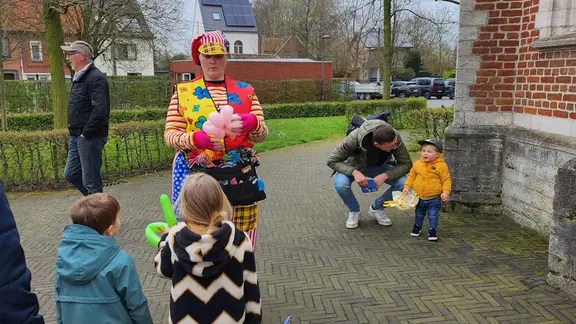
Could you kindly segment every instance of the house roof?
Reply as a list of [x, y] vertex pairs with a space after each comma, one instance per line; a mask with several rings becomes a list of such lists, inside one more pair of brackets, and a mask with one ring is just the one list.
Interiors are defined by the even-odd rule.
[[281, 58], [277, 55], [273, 54], [230, 54], [230, 59], [234, 60], [236, 59], [240, 59], [244, 60], [249, 59], [276, 59]]
[[[1, 10], [0, 15], [1, 28], [8, 31], [19, 32], [27, 32], [44, 33], [43, 14], [43, 5], [41, 1], [37, 0], [15, 0], [9, 10]], [[128, 19], [123, 19], [119, 23], [122, 34], [135, 38], [153, 38], [153, 34], [150, 29], [142, 12], [136, 0], [122, 0], [121, 5], [129, 10], [133, 11], [132, 18]], [[79, 30], [84, 27], [82, 21], [82, 8], [78, 5], [71, 5], [65, 11], [61, 13], [62, 26], [65, 35], [72, 36], [77, 35]], [[114, 1], [107, 1], [106, 4], [109, 5]]]
[[242, 32], [257, 33], [257, 28], [251, 5], [249, 0], [198, 0], [200, 3], [200, 8], [204, 29], [208, 31], [215, 30], [221, 30], [224, 32]]
[[[382, 48], [384, 41], [384, 35], [382, 31], [379, 33], [375, 30], [367, 33], [364, 39], [364, 45], [368, 48]], [[397, 48], [412, 48], [413, 46], [409, 39], [402, 35], [396, 35], [395, 46]]]

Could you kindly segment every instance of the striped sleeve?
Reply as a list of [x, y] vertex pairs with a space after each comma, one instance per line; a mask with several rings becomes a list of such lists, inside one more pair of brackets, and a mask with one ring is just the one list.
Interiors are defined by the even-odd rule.
[[171, 99], [167, 114], [164, 136], [167, 145], [181, 151], [190, 150], [194, 150], [195, 148], [193, 144], [193, 136], [192, 136], [186, 132], [187, 123], [184, 117], [179, 111], [178, 93], [175, 91]]
[[262, 108], [257, 97], [255, 93], [252, 94], [251, 113], [257, 117], [258, 121], [258, 125], [256, 129], [248, 134], [249, 140], [254, 143], [263, 142], [267, 137], [269, 132], [266, 124], [264, 120], [264, 116]]

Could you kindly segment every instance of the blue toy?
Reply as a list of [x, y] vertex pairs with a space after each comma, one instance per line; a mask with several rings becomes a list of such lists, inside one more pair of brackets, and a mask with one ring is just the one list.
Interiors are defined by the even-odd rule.
[[378, 188], [375, 182], [372, 178], [369, 178], [367, 179], [368, 185], [367, 187], [362, 187], [362, 192], [365, 193], [375, 192], [378, 191]]

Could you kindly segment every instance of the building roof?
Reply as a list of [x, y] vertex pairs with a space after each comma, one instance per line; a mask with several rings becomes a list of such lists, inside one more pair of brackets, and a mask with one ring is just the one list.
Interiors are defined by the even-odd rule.
[[279, 57], [278, 55], [272, 54], [234, 54], [230, 53], [230, 59], [236, 59], [240, 60], [251, 59], [278, 59]]
[[256, 21], [252, 10], [252, 6], [248, 0], [198, 0], [200, 3], [200, 9], [205, 31], [220, 30], [224, 32], [240, 32], [257, 33]]
[[[381, 48], [383, 47], [384, 39], [384, 35], [381, 30], [380, 33], [376, 30], [371, 30], [373, 31], [368, 32], [363, 41], [365, 46], [370, 49]], [[413, 44], [406, 37], [402, 35], [396, 35], [395, 46], [397, 48], [412, 48]]]

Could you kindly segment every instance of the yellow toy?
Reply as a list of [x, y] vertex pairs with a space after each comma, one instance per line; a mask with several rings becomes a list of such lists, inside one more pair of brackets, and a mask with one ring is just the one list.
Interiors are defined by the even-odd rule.
[[401, 210], [406, 210], [414, 207], [419, 203], [419, 198], [415, 192], [411, 190], [405, 195], [400, 191], [396, 191], [392, 192], [393, 200], [384, 202], [384, 207], [395, 207]]

